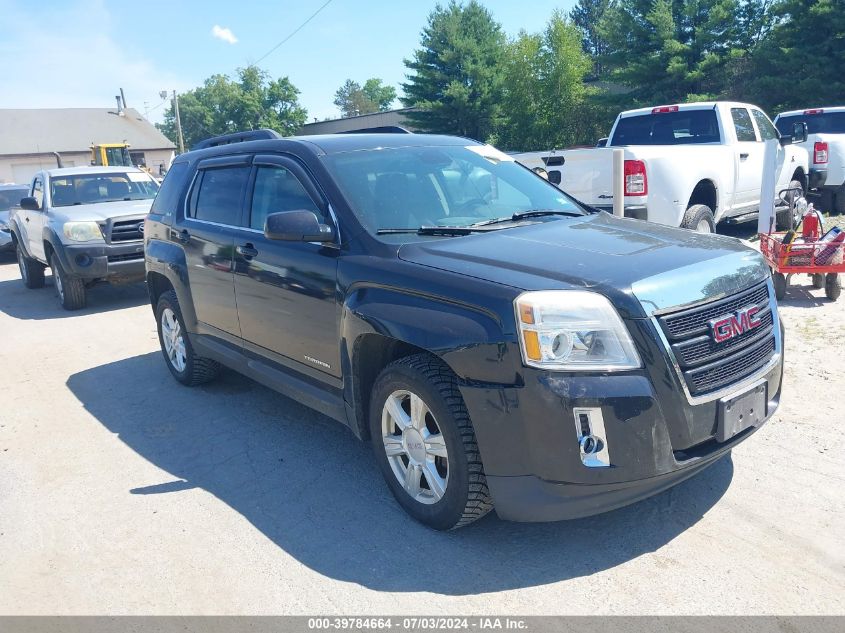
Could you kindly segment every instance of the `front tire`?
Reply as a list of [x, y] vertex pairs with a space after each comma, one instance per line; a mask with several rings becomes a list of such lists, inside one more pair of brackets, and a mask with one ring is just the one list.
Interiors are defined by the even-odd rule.
[[379, 375], [373, 388], [370, 409], [370, 429], [375, 457], [391, 492], [402, 507], [416, 520], [436, 530], [448, 530], [464, 526], [482, 517], [493, 508], [474, 431], [454, 375], [440, 360], [427, 354], [417, 354], [391, 363]]
[[779, 301], [785, 297], [787, 286], [787, 280], [785, 275], [781, 273], [775, 273], [773, 276], [773, 282], [776, 299]]
[[692, 230], [700, 233], [711, 234], [716, 232], [715, 219], [712, 211], [707, 205], [697, 204], [689, 207], [686, 211], [680, 227]]
[[211, 381], [219, 374], [221, 366], [214, 360], [196, 355], [187, 333], [177, 297], [173, 289], [163, 293], [158, 300], [156, 307], [156, 317], [158, 334], [161, 348], [168, 368], [176, 380], [187, 386], [196, 386]]
[[50, 259], [50, 264], [53, 274], [56, 293], [63, 308], [70, 311], [81, 309], [86, 306], [86, 288], [83, 280], [69, 275], [64, 270], [55, 252]]
[[37, 261], [25, 255], [20, 244], [16, 244], [16, 255], [22, 280], [26, 288], [31, 289], [36, 289], [43, 288], [45, 284], [45, 267]]

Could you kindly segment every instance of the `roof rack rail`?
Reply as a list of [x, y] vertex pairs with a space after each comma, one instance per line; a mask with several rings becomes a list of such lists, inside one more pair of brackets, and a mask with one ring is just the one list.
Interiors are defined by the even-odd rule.
[[270, 129], [264, 128], [265, 129], [251, 130], [238, 132], [212, 137], [201, 141], [195, 144], [191, 149], [191, 151], [235, 143], [259, 140], [264, 140], [281, 139], [283, 137], [275, 131]]
[[342, 134], [376, 133], [381, 133], [412, 134], [413, 132], [401, 126], [388, 125], [388, 126], [369, 127], [343, 131], [337, 133]]

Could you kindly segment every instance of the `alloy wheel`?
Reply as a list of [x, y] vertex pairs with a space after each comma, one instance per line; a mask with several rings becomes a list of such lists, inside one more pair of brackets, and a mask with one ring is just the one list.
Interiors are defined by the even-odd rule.
[[390, 394], [383, 406], [381, 427], [383, 444], [392, 472], [409, 496], [418, 502], [429, 505], [438, 502], [445, 494], [449, 478], [449, 460], [445, 439], [431, 410], [419, 396], [407, 390], [398, 390]]
[[162, 311], [161, 320], [161, 336], [168, 360], [179, 373], [184, 372], [187, 364], [185, 345], [180, 323], [174, 312], [170, 307]]

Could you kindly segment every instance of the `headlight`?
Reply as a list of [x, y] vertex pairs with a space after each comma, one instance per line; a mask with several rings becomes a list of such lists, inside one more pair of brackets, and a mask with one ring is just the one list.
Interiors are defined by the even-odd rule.
[[587, 291], [541, 291], [524, 293], [514, 301], [523, 359], [526, 365], [539, 368], [563, 371], [609, 371], [635, 369], [641, 367], [641, 361], [628, 332], [617, 312], [603, 295]]
[[91, 221], [72, 221], [64, 224], [63, 229], [64, 236], [71, 241], [83, 242], [104, 239], [99, 225], [95, 222]]

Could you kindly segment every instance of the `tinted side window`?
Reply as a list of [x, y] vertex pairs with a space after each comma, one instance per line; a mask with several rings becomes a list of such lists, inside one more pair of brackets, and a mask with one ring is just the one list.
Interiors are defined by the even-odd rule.
[[257, 169], [251, 208], [250, 227], [257, 230], [263, 230], [265, 220], [268, 214], [296, 210], [309, 210], [315, 212], [319, 217], [321, 212], [294, 174], [282, 166], [262, 166]]
[[779, 136], [774, 126], [765, 114], [759, 110], [756, 109], [751, 111], [757, 124], [762, 141], [777, 139]]
[[201, 178], [195, 188], [196, 192], [191, 197], [191, 207], [188, 214], [194, 219], [236, 226], [240, 224], [242, 201], [249, 177], [251, 167], [245, 166], [204, 169], [200, 172]]
[[738, 141], [743, 142], [757, 142], [757, 137], [750, 116], [746, 108], [732, 108], [731, 113], [736, 131]]
[[174, 163], [168, 172], [154, 201], [150, 212], [154, 214], [168, 215], [174, 213], [179, 202], [180, 195], [184, 188], [189, 171], [188, 163]]

